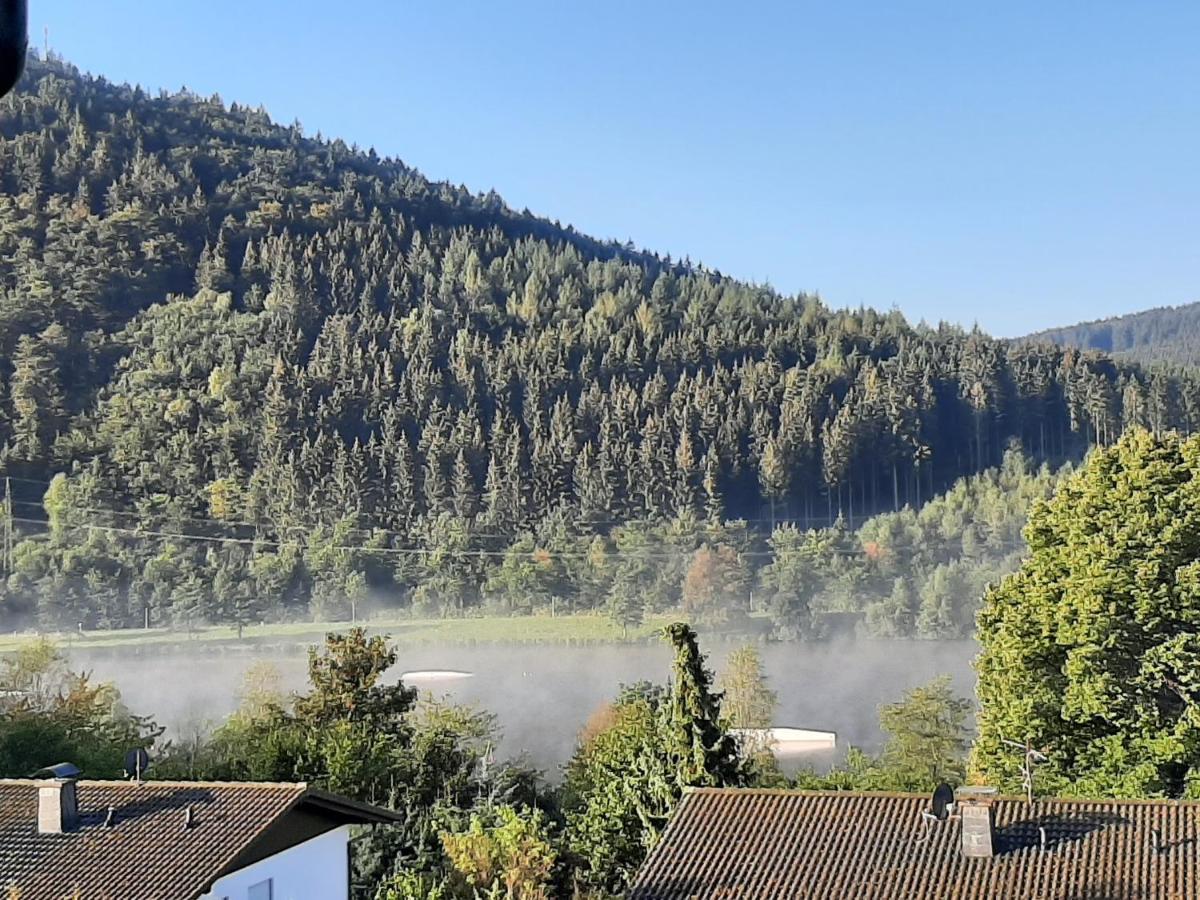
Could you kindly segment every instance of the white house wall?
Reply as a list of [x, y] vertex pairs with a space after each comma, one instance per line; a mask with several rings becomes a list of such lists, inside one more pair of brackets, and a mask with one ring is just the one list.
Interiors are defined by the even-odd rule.
[[250, 888], [268, 879], [272, 880], [271, 900], [348, 900], [349, 889], [348, 852], [350, 826], [343, 826], [229, 874], [218, 880], [211, 891], [199, 900], [248, 900]]

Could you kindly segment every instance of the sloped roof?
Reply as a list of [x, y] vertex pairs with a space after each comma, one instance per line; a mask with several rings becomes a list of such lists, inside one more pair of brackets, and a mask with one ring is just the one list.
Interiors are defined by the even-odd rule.
[[[65, 834], [40, 834], [37, 830], [37, 782], [32, 780], [0, 780], [0, 893], [16, 887], [22, 900], [59, 900], [65, 896], [82, 900], [191, 900], [204, 894], [215, 879], [241, 866], [273, 827], [292, 812], [303, 812], [305, 837], [338, 824], [393, 821], [389, 812], [312, 789], [301, 783], [124, 782], [83, 780], [77, 783], [79, 825]], [[113, 826], [104, 825], [109, 806], [114, 808]], [[192, 810], [192, 827], [185, 826], [187, 808]], [[271, 845], [279, 845], [279, 835], [272, 835]]]
[[[629, 895], [632, 900], [777, 900], [828, 898], [866, 900], [1162, 900], [1200, 899], [1200, 804], [1170, 801], [1105, 801], [1039, 800], [1030, 808], [1022, 798], [999, 798], [995, 803], [996, 855], [986, 859], [967, 859], [961, 856], [958, 818], [928, 824], [920, 814], [931, 807], [928, 795], [723, 789], [698, 789], [685, 794], [661, 840], [639, 873]], [[1046, 844], [1043, 850], [1039, 828], [1045, 828]]]

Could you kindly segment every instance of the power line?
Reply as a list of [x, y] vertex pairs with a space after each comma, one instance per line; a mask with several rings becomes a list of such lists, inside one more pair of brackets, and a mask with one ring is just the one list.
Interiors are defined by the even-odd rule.
[[[65, 526], [69, 529], [81, 529], [106, 533], [124, 534], [137, 537], [156, 537], [168, 540], [194, 541], [207, 543], [278, 547], [295, 546], [293, 542], [281, 541], [259, 538], [242, 538], [226, 536], [204, 535], [99, 525], [87, 522]], [[377, 553], [401, 555], [419, 555], [492, 556], [501, 557], [509, 555], [509, 550], [498, 550], [449, 548], [414, 548], [374, 547], [358, 545], [332, 545], [321, 549], [362, 553]], [[44, 520], [16, 517], [11, 520], [17, 523], [36, 525], [49, 528], [49, 523]], [[586, 558], [591, 555], [586, 553], [568, 554], [547, 551], [546, 555], [561, 558], [573, 557]], [[538, 551], [529, 551], [529, 556], [540, 555]]]
[[[270, 522], [253, 522], [241, 520], [227, 520], [204, 517], [180, 515], [172, 512], [152, 511], [141, 511], [133, 509], [116, 509], [109, 507], [81, 507], [71, 506], [73, 512], [116, 516], [141, 520], [154, 518], [227, 528], [232, 527], [277, 530], [280, 528]], [[377, 526], [345, 528], [347, 533], [372, 538], [381, 536], [405, 539], [409, 534]], [[511, 540], [521, 535], [512, 533], [471, 531], [471, 538]], [[337, 528], [336, 524], [323, 523], [316, 525], [297, 525], [285, 526], [284, 531], [310, 533], [318, 527]], [[636, 524], [638, 520], [599, 520], [589, 519], [584, 524], [593, 526], [597, 525], [614, 524], [618, 526]], [[14, 505], [43, 510], [44, 503], [28, 500], [12, 500]], [[724, 524], [764, 522], [771, 521], [765, 519], [759, 520], [733, 519]], [[796, 521], [776, 520], [777, 525], [797, 525]], [[823, 518], [814, 521], [828, 523], [837, 522], [838, 516], [831, 520]], [[856, 517], [855, 520], [866, 521], [870, 516]], [[805, 530], [815, 530], [811, 523]]]
[[[123, 510], [95, 507], [73, 507], [71, 512], [118, 516], [142, 520], [154, 518], [222, 527], [234, 527], [275, 530], [281, 530], [270, 522], [251, 522], [176, 515], [172, 513], [152, 512], [143, 513], [135, 510]], [[372, 526], [342, 529], [352, 535], [360, 535], [368, 539], [382, 537], [407, 538], [407, 533]], [[310, 535], [319, 527], [332, 529], [340, 526], [323, 522], [321, 525], [297, 525], [285, 526], [282, 530], [286, 533], [298, 532], [303, 535]], [[474, 539], [500, 539], [511, 540], [520, 536], [508, 533], [471, 531], [469, 536]], [[13, 501], [16, 505], [44, 510], [44, 505], [33, 501]]]
[[[499, 550], [454, 548], [377, 547], [339, 544], [317, 549], [352, 553], [403, 556], [446, 556], [458, 558], [503, 558], [515, 555], [557, 560], [589, 560], [594, 555], [586, 551], [569, 552], [548, 550], [538, 548], [518, 554], [511, 548]], [[153, 537], [171, 541], [191, 541], [210, 544], [282, 548], [299, 545], [300, 543], [267, 539], [194, 534], [81, 523], [66, 526], [71, 529], [81, 529], [103, 533], [122, 534], [140, 538]], [[678, 561], [694, 553], [696, 548], [682, 549], [678, 552], [656, 551], [625, 551], [615, 548], [611, 554], [651, 561]], [[740, 551], [739, 558], [776, 558], [774, 551]], [[43, 520], [10, 516], [9, 521], [49, 528], [49, 523]], [[996, 549], [1019, 549], [1021, 544], [1008, 544]], [[862, 555], [861, 551], [854, 551], [851, 555]], [[836, 551], [833, 555], [847, 555]]]
[[[190, 541], [209, 544], [269, 547], [277, 548], [310, 544], [302, 540], [286, 540], [287, 533], [311, 538], [317, 527], [338, 528], [330, 523], [316, 526], [297, 525], [287, 526], [274, 538], [192, 533], [149, 528], [82, 523], [67, 526], [71, 528], [143, 538], [151, 537], [174, 541]], [[14, 516], [13, 506], [43, 509], [44, 503], [13, 499], [10, 481], [49, 486], [49, 482], [15, 476], [5, 476], [5, 494], [0, 513], [4, 518], [3, 540], [0, 544], [0, 562], [5, 572], [11, 571], [15, 536], [14, 523], [49, 528], [47, 520]], [[357, 553], [402, 556], [427, 556], [435, 554], [457, 558], [503, 558], [517, 554], [511, 546], [504, 549], [486, 549], [407, 547], [386, 547], [338, 544], [323, 548], [318, 544], [319, 549]], [[264, 528], [277, 532], [280, 528], [269, 522], [256, 523], [105, 507], [72, 507], [72, 512], [143, 520], [150, 517], [222, 528]], [[672, 551], [626, 551], [616, 548], [604, 552], [652, 561], [677, 561], [695, 552], [695, 547]], [[408, 540], [409, 534], [377, 527], [343, 529], [351, 536], [359, 535], [368, 540], [382, 538]], [[562, 551], [536, 548], [523, 555], [560, 560], [587, 560], [593, 556], [590, 551]], [[520, 534], [485, 532], [471, 532], [466, 536], [471, 540], [519, 540]], [[775, 551], [744, 550], [737, 554], [741, 559], [776, 558]], [[1023, 543], [1007, 542], [990, 549], [1006, 552], [1023, 548]], [[863, 556], [864, 550], [833, 550], [834, 556]], [[608, 523], [623, 525], [631, 524], [630, 520], [590, 520], [589, 525]], [[740, 522], [769, 521], [740, 519]]]

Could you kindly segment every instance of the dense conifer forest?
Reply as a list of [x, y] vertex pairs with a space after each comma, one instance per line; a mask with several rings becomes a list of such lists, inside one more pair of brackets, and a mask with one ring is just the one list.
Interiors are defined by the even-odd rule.
[[1040, 341], [1049, 340], [1059, 345], [1099, 351], [1146, 364], [1161, 363], [1178, 366], [1195, 366], [1200, 364], [1200, 302], [1174, 307], [1161, 307], [1137, 313], [1048, 330], [1032, 336], [1029, 340]]
[[1029, 501], [1048, 492], [1053, 470], [1134, 425], [1194, 432], [1200, 424], [1200, 395], [1193, 378], [1050, 343], [1010, 343], [952, 326], [912, 326], [897, 312], [831, 311], [815, 296], [786, 296], [694, 264], [595, 240], [461, 187], [431, 182], [397, 161], [272, 123], [264, 111], [209, 98], [116, 86], [53, 60], [32, 62], [21, 89], [0, 103], [0, 471], [3, 485], [0, 616], [6, 626], [109, 627], [359, 616], [370, 606], [454, 616], [485, 607], [513, 612], [603, 610], [625, 624], [653, 609], [684, 608], [700, 621], [729, 625], [762, 611], [781, 634], [822, 634], [844, 615], [877, 633], [942, 635], [969, 631], [976, 590], [959, 590], [957, 565], [1008, 566]]

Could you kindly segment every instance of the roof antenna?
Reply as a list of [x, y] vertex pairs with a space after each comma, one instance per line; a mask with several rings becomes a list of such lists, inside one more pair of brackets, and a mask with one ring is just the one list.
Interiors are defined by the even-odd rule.
[[113, 827], [115, 823], [115, 806], [108, 806], [104, 822], [104, 827], [109, 828]]
[[1002, 743], [1021, 750], [1023, 754], [1021, 767], [1022, 777], [1022, 782], [1028, 804], [1032, 805], [1034, 801], [1034, 769], [1036, 765], [1048, 762], [1048, 757], [1045, 753], [1034, 748], [1029, 740], [1023, 743], [1002, 738]]

